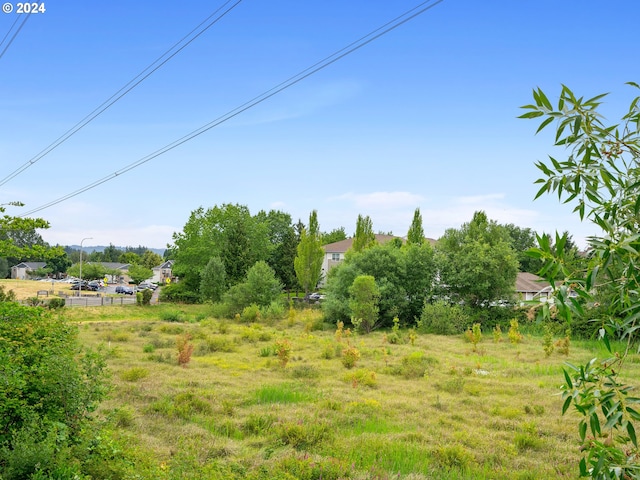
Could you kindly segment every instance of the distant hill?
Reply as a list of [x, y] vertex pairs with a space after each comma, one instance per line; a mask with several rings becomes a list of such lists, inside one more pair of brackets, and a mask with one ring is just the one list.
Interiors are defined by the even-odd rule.
[[[91, 253], [95, 251], [102, 252], [109, 246], [104, 246], [100, 245], [94, 246], [89, 246], [83, 245], [82, 248], [83, 252], [87, 253]], [[147, 247], [143, 247], [163, 257], [166, 249], [153, 248]], [[63, 248], [68, 248], [76, 250], [80, 250], [80, 245], [69, 245]], [[120, 250], [125, 251], [129, 248], [139, 248], [130, 246], [128, 247], [116, 246], [114, 247]]]

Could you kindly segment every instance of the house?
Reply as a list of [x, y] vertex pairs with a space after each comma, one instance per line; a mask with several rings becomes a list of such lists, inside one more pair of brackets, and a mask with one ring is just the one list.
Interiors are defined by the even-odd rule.
[[[321, 274], [321, 279], [320, 283], [323, 284], [330, 269], [332, 268], [345, 259], [345, 254], [352, 246], [354, 238], [351, 238], [325, 245], [322, 248], [324, 249], [325, 253], [323, 260]], [[398, 239], [404, 243], [407, 242], [405, 238], [384, 234], [375, 234], [376, 242], [379, 244], [385, 244], [394, 239]], [[436, 240], [429, 238], [424, 239], [434, 247]]]
[[45, 268], [46, 264], [45, 262], [22, 262], [12, 267], [11, 268], [11, 279], [17, 279], [24, 280], [28, 278], [32, 273], [41, 268]]
[[129, 283], [130, 279], [128, 275], [128, 270], [131, 265], [129, 264], [114, 262], [86, 262], [89, 264], [101, 265], [108, 272], [106, 275], [109, 283]]
[[[352, 247], [354, 238], [350, 238], [344, 240], [328, 244], [323, 246], [325, 253], [323, 260], [321, 274], [321, 284], [324, 280], [329, 270], [345, 259], [345, 253]], [[397, 237], [392, 235], [380, 234], [375, 234], [376, 242], [380, 244], [384, 244], [396, 238], [405, 241], [401, 237]]]
[[167, 279], [173, 279], [172, 269], [175, 260], [168, 260], [160, 265], [152, 269], [153, 275], [151, 281], [155, 283], [161, 284], [166, 283]]
[[534, 274], [526, 272], [518, 272], [516, 280], [516, 293], [519, 300], [524, 302], [525, 301], [538, 300], [542, 302], [547, 301], [551, 295], [552, 289], [550, 284], [540, 277]]

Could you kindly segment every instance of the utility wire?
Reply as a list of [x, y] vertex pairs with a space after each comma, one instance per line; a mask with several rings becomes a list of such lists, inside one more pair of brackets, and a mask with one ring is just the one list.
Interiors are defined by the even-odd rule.
[[27, 212], [19, 217], [26, 217], [67, 200], [96, 187], [142, 165], [159, 156], [170, 151], [247, 110], [261, 103], [343, 58], [411, 20], [445, 0], [428, 0], [423, 2], [343, 48], [330, 55], [272, 88], [219, 117], [184, 136], [111, 174], [66, 195]]
[[[15, 39], [20, 31], [23, 27], [28, 19], [32, 14], [23, 14], [24, 19], [9, 41], [0, 54], [0, 59], [3, 56]], [[5, 36], [0, 43], [0, 48], [15, 26], [18, 21], [20, 15], [16, 15], [16, 19]]]
[[[217, 16], [212, 20], [210, 19], [235, 0], [228, 0], [190, 32], [186, 35], [115, 93], [61, 136], [35, 156], [1, 180], [0, 181], [0, 186], [2, 186], [40, 160], [63, 143], [106, 110], [136, 87], [175, 56], [237, 6], [243, 0], [237, 0], [228, 8]], [[210, 21], [205, 27], [198, 31], [205, 23]], [[192, 34], [194, 36], [185, 42]]]

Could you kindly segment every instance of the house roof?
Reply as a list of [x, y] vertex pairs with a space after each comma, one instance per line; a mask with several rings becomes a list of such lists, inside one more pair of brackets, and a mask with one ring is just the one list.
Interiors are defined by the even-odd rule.
[[44, 268], [46, 266], [46, 262], [22, 262], [11, 268], [25, 268], [31, 270], [36, 270], [40, 268]]
[[[344, 240], [328, 244], [323, 246], [325, 253], [344, 253], [351, 248], [354, 238], [350, 238]], [[396, 238], [400, 239], [404, 243], [406, 242], [406, 238], [398, 237], [393, 235], [381, 234], [375, 234], [376, 242], [380, 244], [384, 244]], [[434, 247], [436, 240], [429, 238], [424, 239]]]
[[168, 269], [172, 268], [173, 264], [174, 264], [174, 260], [168, 260], [163, 263], [153, 268], [152, 270], [164, 269]]
[[[344, 253], [352, 247], [353, 242], [354, 238], [351, 238], [328, 244], [323, 246], [326, 253]], [[376, 234], [375, 237], [377, 243], [382, 244], [386, 243], [390, 241], [395, 238], [399, 238], [404, 241], [401, 237], [397, 237], [392, 235], [380, 234]]]
[[540, 277], [534, 274], [526, 272], [518, 272], [516, 280], [516, 292], [521, 292], [538, 293], [544, 290], [547, 290], [551, 288], [550, 284], [546, 281]]

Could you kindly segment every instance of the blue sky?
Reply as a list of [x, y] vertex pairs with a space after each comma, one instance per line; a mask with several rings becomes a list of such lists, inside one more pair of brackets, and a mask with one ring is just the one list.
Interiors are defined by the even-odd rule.
[[[535, 200], [536, 161], [554, 153], [551, 131], [535, 136], [536, 122], [516, 119], [534, 87], [541, 87], [554, 99], [563, 83], [585, 97], [610, 91], [603, 111], [612, 122], [621, 116], [635, 92], [623, 83], [640, 80], [637, 31], [640, 4], [635, 0], [569, 2], [544, 0], [445, 0], [423, 14], [270, 99], [173, 150], [91, 190], [35, 214], [52, 223], [41, 235], [51, 244], [89, 244], [164, 247], [196, 208], [231, 203], [246, 204], [253, 213], [274, 208], [306, 221], [311, 210], [316, 209], [323, 232], [342, 226], [352, 234], [358, 214], [371, 216], [375, 230], [405, 235], [416, 207], [422, 210], [426, 235], [435, 238], [471, 219], [474, 210], [485, 210], [491, 219], [544, 232], [569, 230], [580, 245], [594, 230], [551, 197]], [[419, 1], [245, 0], [118, 102], [42, 159], [0, 187], [0, 203], [19, 200], [27, 205], [22, 208], [9, 207], [7, 213], [17, 215], [39, 207], [121, 169], [228, 112], [418, 5]], [[0, 60], [0, 180], [25, 164], [112, 95], [222, 5], [225, 1], [151, 2], [67, 0], [63, 2], [45, 2], [46, 13], [32, 14]], [[17, 13], [0, 15], [0, 39], [12, 27]]]

